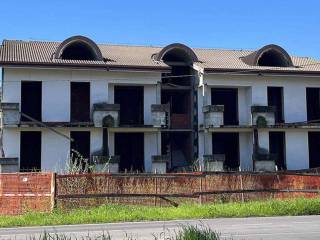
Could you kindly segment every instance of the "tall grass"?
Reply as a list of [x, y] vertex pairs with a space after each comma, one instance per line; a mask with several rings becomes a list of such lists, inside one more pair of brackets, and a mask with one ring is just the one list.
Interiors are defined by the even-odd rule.
[[68, 211], [56, 210], [51, 213], [29, 213], [19, 216], [0, 216], [0, 227], [21, 226], [50, 225], [73, 224], [98, 223], [141, 221], [164, 220], [187, 219], [199, 219], [225, 217], [278, 216], [295, 215], [316, 215], [320, 214], [320, 198], [310, 199], [299, 198], [291, 200], [273, 200], [261, 202], [228, 203], [201, 205], [182, 205], [178, 207], [157, 207], [118, 205], [107, 205], [91, 208], [81, 208]]
[[208, 227], [202, 226], [198, 227], [200, 226], [187, 225], [189, 226], [182, 226], [182, 230], [180, 230], [172, 240], [220, 240], [220, 235]]
[[[221, 240], [220, 235], [208, 227], [206, 227], [203, 225], [197, 226], [189, 225], [185, 225], [180, 228], [175, 234], [170, 234], [170, 233], [166, 235], [162, 232], [159, 237], [155, 235], [149, 239], [158, 240], [162, 239], [169, 240]], [[56, 234], [44, 233], [37, 237], [30, 237], [29, 240], [77, 240], [77, 237], [72, 237], [68, 235], [55, 233]], [[90, 236], [90, 234], [84, 237], [78, 239], [85, 240], [112, 240], [112, 237], [108, 234], [103, 233], [98, 236]], [[126, 234], [123, 240], [138, 240], [138, 239], [130, 235]]]

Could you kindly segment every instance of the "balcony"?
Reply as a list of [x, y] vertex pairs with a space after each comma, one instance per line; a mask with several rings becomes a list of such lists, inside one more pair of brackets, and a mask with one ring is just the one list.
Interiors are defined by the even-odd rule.
[[19, 172], [19, 167], [18, 158], [8, 158], [2, 157], [4, 158], [0, 158], [0, 173], [12, 173]]
[[204, 127], [206, 128], [215, 127], [219, 127], [223, 125], [224, 125], [224, 105], [208, 105], [203, 107], [204, 119]]
[[170, 105], [168, 104], [155, 104], [151, 105], [151, 111], [152, 115], [153, 127], [164, 128], [168, 128], [170, 121]]
[[119, 125], [119, 118], [120, 106], [121, 105], [117, 104], [97, 103], [93, 105], [93, 118], [94, 126], [97, 127], [118, 127]]
[[253, 106], [251, 107], [252, 119], [252, 124], [253, 126], [262, 127], [272, 126], [275, 125], [275, 117], [276, 107], [272, 106]]
[[2, 102], [0, 106], [1, 106], [2, 116], [2, 124], [5, 126], [12, 126], [19, 125], [20, 123], [20, 122], [19, 103], [6, 103]]

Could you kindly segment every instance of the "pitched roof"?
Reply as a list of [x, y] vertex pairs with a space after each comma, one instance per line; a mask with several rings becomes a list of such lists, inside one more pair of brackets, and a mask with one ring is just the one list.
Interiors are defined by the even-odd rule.
[[[154, 56], [164, 48], [159, 47], [139, 46], [116, 45], [98, 44], [100, 50], [104, 59], [103, 61], [71, 60], [55, 59], [54, 55], [60, 44], [59, 42], [31, 41], [4, 40], [0, 50], [0, 65], [39, 65], [89, 67], [116, 68], [140, 68], [160, 70], [168, 70], [170, 67], [162, 61], [155, 61]], [[291, 56], [292, 62], [294, 66], [290, 67], [265, 67], [249, 65], [242, 60], [249, 55], [254, 53], [254, 51], [244, 50], [207, 49], [193, 48], [194, 53], [196, 54], [199, 61], [195, 63], [207, 71], [265, 71], [288, 72], [320, 73], [320, 61], [307, 57], [299, 57]]]

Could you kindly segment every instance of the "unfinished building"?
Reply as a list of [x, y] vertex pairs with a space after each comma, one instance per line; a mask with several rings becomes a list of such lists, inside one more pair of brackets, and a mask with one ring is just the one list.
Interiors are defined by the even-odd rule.
[[68, 171], [67, 166], [80, 158], [93, 165], [99, 166], [97, 171], [120, 172], [154, 172], [159, 173], [193, 171], [261, 171], [294, 170], [320, 167], [320, 62], [311, 58], [292, 57], [282, 48], [276, 45], [267, 45], [256, 51], [207, 49], [192, 49], [178, 42], [164, 47], [146, 47], [111, 45], [99, 45], [84, 36], [74, 36], [62, 42], [20, 41], [5, 40], [0, 49], [0, 63], [3, 69], [1, 110], [2, 114], [2, 155], [0, 159], [1, 171], [5, 172], [46, 170], [62, 172]]

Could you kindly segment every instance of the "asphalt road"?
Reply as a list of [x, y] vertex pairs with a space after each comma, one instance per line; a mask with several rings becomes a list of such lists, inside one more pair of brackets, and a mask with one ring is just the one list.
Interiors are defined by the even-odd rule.
[[36, 236], [45, 231], [52, 233], [63, 233], [69, 236], [76, 237], [84, 237], [90, 234], [90, 236], [101, 235], [102, 232], [108, 233], [112, 236], [112, 240], [121, 240], [125, 239], [126, 234], [140, 240], [149, 239], [154, 240], [153, 234], [163, 239], [163, 233], [168, 234], [173, 234], [183, 224], [202, 224], [210, 227], [221, 233], [222, 237], [237, 239], [254, 240], [260, 239], [267, 240], [294, 240], [298, 239], [311, 240], [316, 240], [320, 239], [320, 216], [300, 216], [298, 217], [278, 217], [256, 218], [226, 218], [202, 220], [169, 221], [122, 223], [102, 224], [75, 225], [65, 226], [30, 227], [14, 228], [0, 228], [0, 239], [8, 239], [25, 240], [32, 236]]

